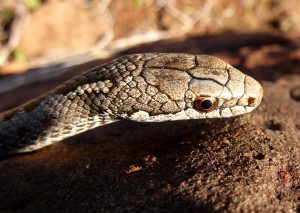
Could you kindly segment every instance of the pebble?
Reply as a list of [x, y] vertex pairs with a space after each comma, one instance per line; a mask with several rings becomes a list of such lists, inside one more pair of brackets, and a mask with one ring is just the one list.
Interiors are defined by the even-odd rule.
[[296, 86], [298, 87], [293, 88], [290, 92], [291, 97], [295, 100], [299, 102], [300, 102], [300, 86]]

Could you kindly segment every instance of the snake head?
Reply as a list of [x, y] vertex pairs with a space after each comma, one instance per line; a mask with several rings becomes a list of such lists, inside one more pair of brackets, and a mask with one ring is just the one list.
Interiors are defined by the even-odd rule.
[[190, 118], [230, 117], [235, 116], [251, 112], [253, 110], [260, 104], [263, 94], [263, 90], [260, 84], [250, 76], [244, 74], [240, 71], [220, 59], [210, 56], [197, 56], [198, 66], [194, 67], [187, 71], [192, 77], [192, 79], [189, 83], [189, 88], [186, 94], [186, 101], [194, 105], [185, 111]]
[[202, 55], [176, 54], [159, 54], [158, 56], [146, 61], [138, 76], [132, 78], [132, 80], [137, 82], [137, 85], [144, 84], [145, 88], [144, 92], [140, 94], [136, 101], [132, 106], [133, 111], [129, 112], [125, 117], [131, 119], [141, 121], [155, 121], [208, 118], [219, 118], [230, 117], [248, 113], [255, 109], [261, 103], [263, 92], [261, 85], [251, 77], [244, 74], [240, 71], [227, 63], [213, 56]]

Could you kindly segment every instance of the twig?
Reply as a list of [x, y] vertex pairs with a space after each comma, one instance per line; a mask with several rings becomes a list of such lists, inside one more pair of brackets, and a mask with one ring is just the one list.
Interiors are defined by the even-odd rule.
[[20, 40], [25, 28], [28, 23], [30, 18], [30, 14], [25, 5], [20, 1], [19, 1], [16, 7], [15, 13], [10, 34], [9, 39], [6, 45], [0, 52], [0, 66], [4, 64], [7, 61], [8, 57], [18, 44]]

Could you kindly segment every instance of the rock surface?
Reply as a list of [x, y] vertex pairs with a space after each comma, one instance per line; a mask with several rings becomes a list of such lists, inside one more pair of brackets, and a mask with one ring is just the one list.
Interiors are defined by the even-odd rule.
[[[233, 212], [280, 212], [300, 211], [300, 106], [299, 97], [300, 77], [299, 73], [300, 57], [291, 33], [283, 37], [263, 34], [245, 35], [226, 34], [213, 38], [195, 38], [178, 41], [159, 42], [127, 51], [123, 54], [139, 52], [183, 52], [202, 54], [211, 54], [222, 58], [262, 82], [264, 90], [264, 98], [258, 109], [247, 115], [229, 119], [196, 120], [156, 123], [139, 123], [124, 121], [104, 126], [68, 139], [30, 154], [5, 158], [0, 161], [0, 211], [7, 212], [148, 212], [197, 212], [201, 211], [214, 212], [222, 211]], [[32, 98], [58, 84], [63, 80], [78, 73], [79, 69], [59, 79], [54, 79], [48, 84], [43, 82], [0, 95], [2, 110], [14, 106], [27, 99]]]

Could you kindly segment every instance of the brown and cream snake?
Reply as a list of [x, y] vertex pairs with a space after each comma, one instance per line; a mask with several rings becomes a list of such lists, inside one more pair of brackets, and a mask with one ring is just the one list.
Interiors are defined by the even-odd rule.
[[261, 101], [263, 93], [262, 87], [257, 81], [241, 72], [225, 62], [215, 57], [204, 55], [194, 55], [178, 53], [148, 53], [142, 54], [128, 55], [94, 68], [70, 80], [41, 97], [12, 110], [0, 114], [0, 155], [27, 152], [35, 150], [62, 140], [90, 129], [122, 119], [128, 119], [138, 121], [157, 121], [230, 117], [250, 112], [258, 106]]

